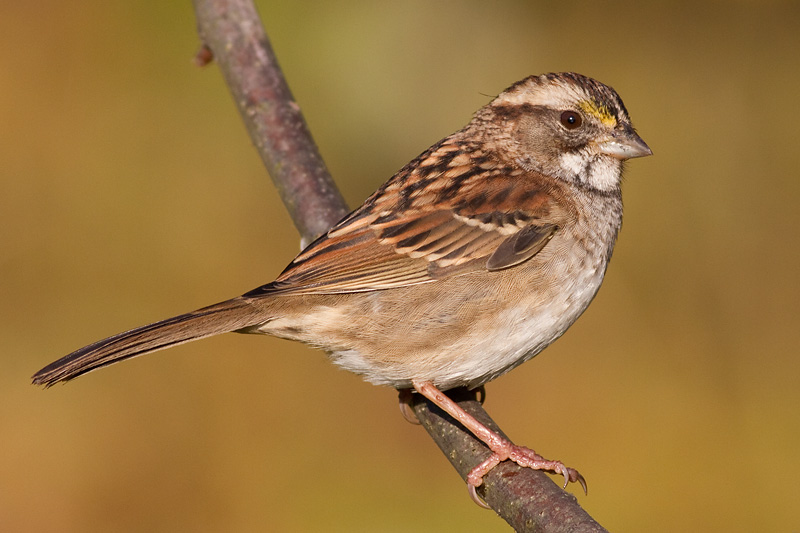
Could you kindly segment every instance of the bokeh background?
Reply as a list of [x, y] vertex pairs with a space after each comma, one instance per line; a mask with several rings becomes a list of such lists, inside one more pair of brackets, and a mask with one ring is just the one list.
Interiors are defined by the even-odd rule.
[[[505, 523], [471, 503], [460, 480], [423, 431], [401, 420], [393, 391], [371, 386], [327, 363], [321, 352], [267, 337], [225, 335], [116, 366], [44, 392], [28, 383], [33, 371], [77, 347], [113, 333], [230, 297], [272, 280], [298, 250], [298, 238], [259, 161], [215, 65], [200, 70], [190, 63], [198, 44], [190, 2], [58, 1], [0, 3], [0, 531], [505, 531]], [[488, 410], [513, 439], [580, 469], [591, 491], [579, 501], [612, 531], [797, 531], [800, 527], [800, 357], [800, 181], [797, 170], [800, 72], [800, 8], [796, 2], [480, 2], [258, 2], [267, 30], [327, 163], [352, 207], [427, 146], [462, 126], [490, 96], [531, 73], [574, 69], [615, 86], [656, 156], [630, 163], [625, 184], [626, 220], [604, 288], [577, 325], [542, 355], [488, 386]]]

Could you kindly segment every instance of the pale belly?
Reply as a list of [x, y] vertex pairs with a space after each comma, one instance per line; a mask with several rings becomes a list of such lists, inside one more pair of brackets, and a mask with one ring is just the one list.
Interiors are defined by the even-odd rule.
[[558, 292], [558, 296], [544, 305], [533, 305], [523, 300], [512, 306], [485, 317], [461, 333], [458, 338], [418, 352], [411, 357], [395, 358], [389, 363], [385, 361], [378, 362], [372, 357], [365, 357], [361, 350], [353, 349], [335, 350], [331, 352], [333, 362], [344, 369], [362, 375], [367, 382], [399, 388], [411, 387], [411, 379], [432, 380], [436, 386], [444, 390], [459, 386], [476, 387], [498, 377], [533, 357], [557, 339], [578, 319], [597, 293], [604, 275], [604, 268], [572, 279], [572, 286]]

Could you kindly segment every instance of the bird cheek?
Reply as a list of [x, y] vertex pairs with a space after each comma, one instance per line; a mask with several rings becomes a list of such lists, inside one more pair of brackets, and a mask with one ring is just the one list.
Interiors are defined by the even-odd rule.
[[548, 139], [552, 139], [552, 132], [544, 131], [541, 122], [534, 120], [534, 117], [521, 117], [513, 129], [511, 134], [513, 139], [517, 142], [520, 150], [525, 156], [535, 158], [543, 156], [547, 150]]
[[572, 176], [576, 176], [582, 172], [586, 165], [586, 156], [584, 153], [577, 151], [566, 151], [559, 156], [560, 167]]

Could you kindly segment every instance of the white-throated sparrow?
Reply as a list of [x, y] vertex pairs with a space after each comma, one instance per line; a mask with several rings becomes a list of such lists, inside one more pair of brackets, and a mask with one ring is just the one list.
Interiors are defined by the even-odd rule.
[[49, 386], [121, 360], [224, 332], [263, 333], [304, 342], [330, 352], [333, 362], [373, 383], [417, 390], [465, 425], [495, 453], [469, 474], [468, 482], [472, 490], [481, 484], [483, 475], [501, 461], [510, 458], [519, 464], [562, 474], [569, 481], [584, 481], [576, 471], [515, 445], [484, 427], [439, 391], [459, 386], [477, 387], [530, 359], [565, 332], [591, 302], [603, 279], [622, 220], [620, 183], [624, 160], [652, 154], [634, 130], [622, 101], [612, 88], [574, 72], [531, 76], [513, 85], [477, 112], [468, 125], [431, 147], [399, 171], [351, 214], [301, 252], [275, 281], [227, 301], [110, 337], [75, 351], [34, 374], [33, 382]]

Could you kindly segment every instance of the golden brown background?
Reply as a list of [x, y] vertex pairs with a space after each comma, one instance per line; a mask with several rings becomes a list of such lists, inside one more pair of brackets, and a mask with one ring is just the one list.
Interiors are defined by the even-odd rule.
[[[298, 238], [255, 153], [215, 65], [198, 70], [189, 63], [198, 45], [190, 2], [56, 1], [0, 3], [0, 428], [0, 531], [506, 531], [505, 523], [470, 502], [463, 484], [422, 430], [401, 420], [392, 390], [370, 386], [328, 364], [321, 353], [285, 341], [233, 334], [203, 341], [107, 369], [45, 392], [28, 384], [30, 374], [51, 360], [100, 337], [239, 294], [272, 279], [298, 250]], [[567, 335], [539, 357], [488, 386], [488, 409], [512, 438], [580, 469], [591, 491], [579, 501], [612, 531], [797, 531], [800, 496], [800, 302], [800, 181], [799, 177], [800, 9], [796, 2], [627, 3], [479, 2], [259, 2], [265, 26], [330, 169], [353, 207], [409, 159], [462, 125], [489, 97], [527, 74], [574, 69], [616, 87], [655, 157], [630, 162], [625, 188], [626, 221], [603, 289], [587, 313]]]

